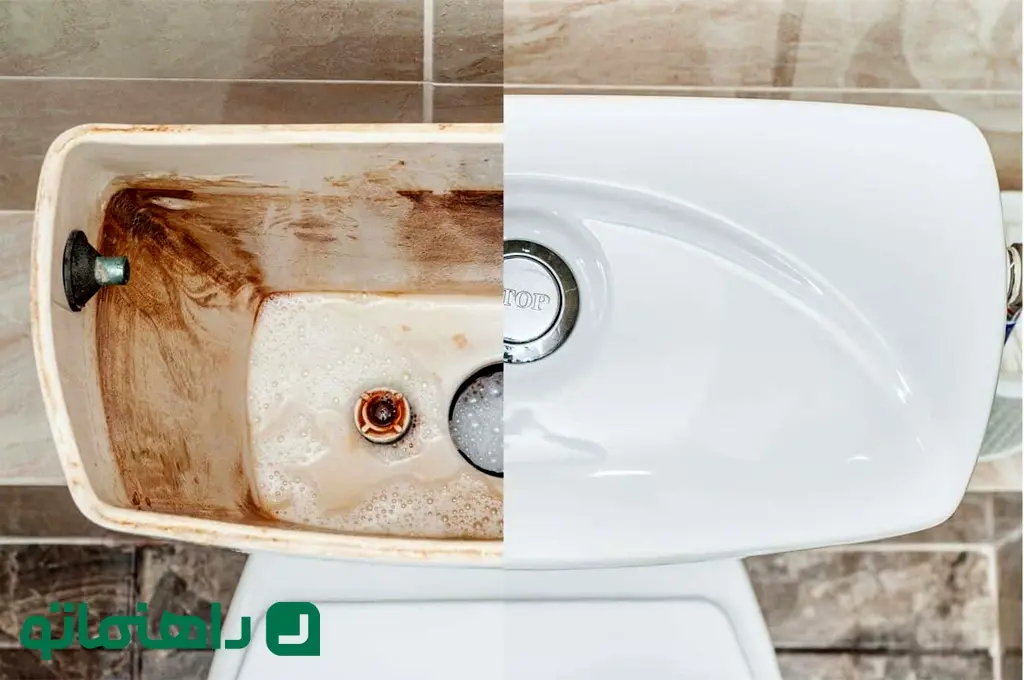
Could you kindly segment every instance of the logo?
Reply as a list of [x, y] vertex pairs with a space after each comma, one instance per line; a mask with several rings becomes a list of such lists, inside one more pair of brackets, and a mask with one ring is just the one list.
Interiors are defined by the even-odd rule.
[[525, 290], [520, 290], [509, 288], [504, 288], [503, 299], [503, 305], [506, 307], [515, 308], [533, 311], [542, 311], [545, 305], [551, 302], [551, 296], [543, 293], [535, 293]]
[[266, 614], [266, 643], [269, 650], [277, 656], [320, 656], [320, 620], [318, 608], [310, 602], [277, 602], [270, 607]]
[[[230, 630], [224, 631], [220, 603], [212, 603], [208, 626], [202, 617], [164, 612], [158, 617], [150, 615], [146, 602], [137, 603], [138, 616], [121, 615], [109, 616], [98, 621], [95, 637], [89, 634], [89, 607], [87, 603], [68, 603], [52, 602], [49, 608], [51, 616], [37, 615], [27, 616], [21, 628], [19, 637], [22, 647], [40, 651], [42, 660], [51, 660], [53, 651], [72, 647], [77, 636], [79, 646], [84, 649], [123, 650], [131, 644], [133, 631], [143, 649], [242, 649], [251, 642], [251, 616], [242, 616], [231, 622]], [[266, 643], [270, 651], [278, 656], [320, 656], [320, 620], [318, 608], [310, 602], [279, 602], [272, 605], [266, 613]], [[61, 614], [60, 635], [55, 637], [51, 619], [58, 621]]]

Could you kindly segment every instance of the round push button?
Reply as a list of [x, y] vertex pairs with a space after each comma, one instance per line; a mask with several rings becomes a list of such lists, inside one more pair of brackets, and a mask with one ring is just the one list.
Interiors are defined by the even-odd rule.
[[504, 362], [511, 364], [529, 363], [549, 355], [563, 344], [575, 324], [579, 308], [579, 292], [575, 278], [563, 259], [545, 246], [525, 240], [507, 240], [504, 246], [503, 286], [504, 324]]
[[557, 318], [561, 303], [561, 292], [552, 272], [540, 261], [525, 255], [511, 255], [504, 258], [503, 277], [503, 296], [505, 341], [513, 343], [526, 343], [537, 339], [549, 330]]

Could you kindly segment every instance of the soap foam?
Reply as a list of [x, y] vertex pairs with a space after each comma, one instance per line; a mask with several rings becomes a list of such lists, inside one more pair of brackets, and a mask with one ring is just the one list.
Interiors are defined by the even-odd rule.
[[[249, 370], [250, 449], [256, 489], [262, 504], [282, 520], [352, 533], [431, 538], [499, 539], [503, 530], [501, 483], [470, 468], [459, 456], [443, 428], [447, 420], [449, 398], [431, 360], [431, 352], [411, 342], [402, 323], [402, 305], [423, 306], [428, 299], [438, 330], [451, 327], [440, 321], [445, 311], [445, 297], [411, 297], [383, 299], [364, 294], [303, 293], [272, 295], [262, 303], [254, 328]], [[376, 445], [361, 438], [353, 421], [353, 407], [361, 392], [378, 386], [400, 390], [411, 404], [414, 421], [408, 433], [394, 444]], [[484, 448], [493, 453], [495, 442], [488, 439]]]
[[484, 470], [494, 473], [503, 473], [503, 372], [499, 371], [481, 376], [471, 382], [456, 399], [449, 426], [453, 441], [460, 451], [475, 465]]

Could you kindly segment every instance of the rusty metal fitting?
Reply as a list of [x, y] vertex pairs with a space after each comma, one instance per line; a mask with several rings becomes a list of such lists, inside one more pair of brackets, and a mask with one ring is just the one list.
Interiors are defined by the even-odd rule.
[[401, 392], [387, 388], [375, 388], [361, 394], [354, 408], [354, 416], [356, 428], [365, 439], [376, 444], [387, 444], [397, 441], [408, 432], [412, 417], [411, 407]]

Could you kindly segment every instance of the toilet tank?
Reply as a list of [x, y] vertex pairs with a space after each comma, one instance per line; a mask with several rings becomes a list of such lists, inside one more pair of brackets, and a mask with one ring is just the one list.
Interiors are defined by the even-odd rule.
[[655, 563], [757, 554], [879, 539], [939, 524], [956, 509], [971, 477], [993, 396], [1004, 333], [1006, 277], [998, 182], [987, 144], [978, 129], [961, 117], [930, 111], [778, 101], [643, 97], [529, 95], [505, 97], [505, 238], [539, 244], [565, 261], [578, 288], [578, 317], [564, 344], [541, 360], [506, 366], [505, 441], [507, 480], [505, 563], [527, 567]]
[[[482, 474], [459, 457], [448, 430], [448, 408], [461, 383], [482, 367], [499, 362], [502, 150], [500, 125], [342, 125], [338, 126], [82, 126], [65, 133], [49, 148], [40, 179], [32, 255], [32, 329], [39, 376], [56, 448], [74, 500], [86, 517], [112, 530], [242, 549], [379, 560], [495, 564], [501, 554], [502, 480]], [[128, 257], [131, 275], [127, 285], [103, 288], [81, 311], [70, 311], [62, 279], [65, 241], [78, 229], [102, 255]], [[410, 405], [408, 433], [397, 442], [372, 443], [357, 431], [361, 395], [379, 388], [399, 389]]]

